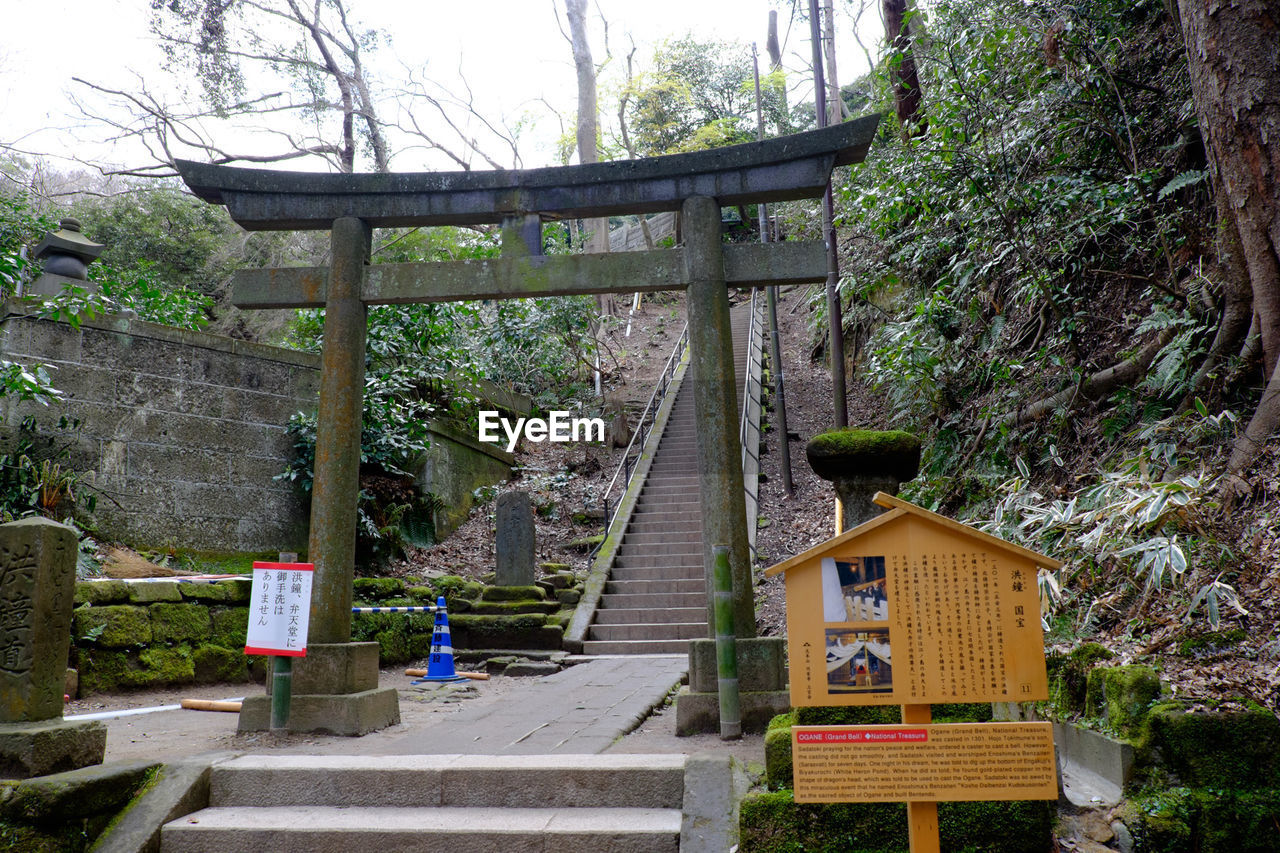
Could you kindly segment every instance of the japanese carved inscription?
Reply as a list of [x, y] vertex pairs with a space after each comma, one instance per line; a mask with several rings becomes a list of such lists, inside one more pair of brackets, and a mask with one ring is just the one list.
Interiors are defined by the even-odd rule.
[[39, 721], [61, 717], [74, 594], [77, 535], [69, 527], [44, 519], [32, 518], [0, 526], [0, 723]]

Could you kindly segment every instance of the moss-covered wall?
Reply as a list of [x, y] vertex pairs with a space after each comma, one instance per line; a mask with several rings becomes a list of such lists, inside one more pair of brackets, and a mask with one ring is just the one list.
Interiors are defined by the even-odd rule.
[[[434, 604], [438, 596], [444, 595], [449, 616], [451, 644], [455, 650], [560, 650], [564, 631], [580, 594], [580, 583], [571, 572], [560, 570], [550, 571], [532, 587], [489, 587], [449, 575], [418, 585], [391, 578], [356, 579], [354, 593], [357, 606], [405, 606]], [[383, 664], [418, 660], [428, 655], [434, 626], [433, 614], [374, 613], [353, 615], [352, 640], [379, 642]]]
[[[742, 802], [740, 822], [740, 848], [751, 853], [900, 853], [908, 849], [908, 830], [905, 803], [879, 803], [795, 804], [790, 789], [750, 796]], [[950, 853], [1043, 853], [1050, 849], [1053, 802], [1012, 802], [939, 803], [939, 829], [941, 849]]]
[[0, 850], [28, 853], [82, 853], [91, 846], [103, 830], [130, 801], [148, 786], [156, 776], [158, 765], [148, 762], [113, 762], [50, 775], [15, 781], [0, 780]]
[[1134, 746], [1135, 763], [1120, 815], [1134, 839], [1136, 853], [1272, 853], [1280, 849], [1280, 720], [1270, 710], [1190, 711], [1184, 703], [1165, 698], [1157, 671], [1142, 665], [1107, 666], [1111, 654], [1097, 644], [1084, 644], [1068, 654], [1049, 657], [1051, 699], [1041, 710], [1059, 720], [1097, 729]]
[[[262, 680], [266, 659], [244, 655], [251, 581], [247, 578], [205, 583], [169, 581], [128, 582], [116, 580], [77, 583], [70, 665], [79, 671], [79, 695], [171, 685]], [[393, 578], [366, 578], [353, 581], [356, 606], [406, 606], [434, 604], [443, 594], [449, 611], [452, 646], [457, 649], [558, 650], [581, 588], [573, 574], [556, 566], [532, 587], [490, 587], [450, 575], [416, 584]], [[434, 614], [375, 613], [352, 615], [352, 640], [379, 642], [382, 664], [404, 663], [428, 656], [435, 622]]]
[[80, 696], [119, 690], [196, 683], [243, 682], [262, 675], [263, 658], [243, 655], [251, 583], [246, 579], [211, 583], [95, 581], [77, 583], [70, 664], [78, 671]]

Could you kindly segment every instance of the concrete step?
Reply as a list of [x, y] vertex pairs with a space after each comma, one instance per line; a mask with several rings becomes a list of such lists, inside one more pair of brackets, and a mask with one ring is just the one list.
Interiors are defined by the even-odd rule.
[[649, 476], [656, 474], [664, 476], [674, 476], [694, 482], [698, 482], [698, 470], [693, 467], [684, 467], [692, 460], [698, 459], [697, 453], [680, 453], [680, 455], [664, 456], [659, 451], [658, 456], [653, 465], [649, 467]]
[[701, 571], [704, 564], [703, 551], [700, 549], [696, 551], [688, 550], [678, 553], [658, 555], [632, 551], [619, 554], [615, 559], [613, 568], [635, 570], [679, 568]]
[[694, 489], [698, 488], [699, 479], [695, 467], [690, 466], [696, 462], [694, 456], [684, 460], [674, 460], [668, 463], [664, 461], [661, 466], [655, 464], [650, 470], [646, 486], [660, 485], [673, 486], [686, 486]]
[[705, 573], [704, 568], [700, 565], [694, 566], [655, 566], [632, 568], [615, 566], [611, 574], [612, 578], [617, 581], [654, 581], [702, 579]]
[[[702, 563], [703, 550], [700, 533], [695, 541], [691, 534], [680, 534], [680, 538], [665, 542], [646, 539], [639, 542], [634, 541], [634, 537], [625, 537], [617, 552], [618, 559], [636, 557], [649, 557], [690, 556], [693, 560], [663, 560], [668, 563], [676, 562], [682, 564]], [[646, 537], [653, 536], [653, 534], [639, 534]]]
[[[612, 578], [607, 582], [603, 593], [608, 601], [614, 596], [669, 594], [675, 596], [689, 594], [695, 594], [703, 596], [702, 604], [705, 604], [706, 583], [703, 577], [680, 579], [669, 579], [649, 580], [643, 579], [627, 580]], [[652, 606], [649, 602], [640, 606]], [[694, 606], [692, 603], [684, 606]]]
[[599, 607], [596, 612], [597, 617], [611, 609], [626, 610], [646, 610], [651, 611], [671, 609], [680, 610], [692, 608], [706, 611], [707, 598], [705, 592], [665, 592], [659, 591], [650, 593], [606, 593], [602, 595]]
[[210, 804], [219, 807], [248, 806], [474, 807], [511, 808], [680, 808], [683, 798], [683, 757], [662, 755], [545, 755], [511, 756], [457, 755], [323, 756], [317, 755], [247, 755], [215, 765], [210, 778]]
[[701, 516], [695, 510], [691, 516], [690, 511], [701, 505], [696, 501], [686, 501], [671, 508], [659, 507], [652, 507], [647, 509], [641, 514], [633, 514], [633, 523], [639, 522], [658, 523], [677, 523], [684, 522], [695, 523], [701, 529]]
[[699, 518], [701, 505], [698, 495], [695, 491], [692, 495], [673, 496], [669, 495], [641, 495], [637, 502], [637, 509], [646, 512], [671, 512], [692, 513]]
[[[689, 639], [709, 636], [707, 621], [684, 623], [609, 624], [596, 623], [589, 627], [588, 637], [593, 640], [648, 640]], [[705, 620], [706, 611], [702, 610], [702, 614]]]
[[357, 809], [337, 807], [296, 806], [208, 808], [167, 824], [162, 830], [161, 853], [342, 853], [379, 850], [400, 853], [486, 853], [554, 850], [575, 853], [596, 853], [600, 851], [626, 851], [630, 853], [674, 853], [678, 851], [682, 815], [680, 809], [631, 809], [597, 808], [567, 809], [462, 807]]
[[705, 563], [702, 545], [685, 545], [683, 551], [664, 554], [654, 554], [632, 548], [622, 552], [624, 546], [619, 546], [619, 552], [614, 561], [614, 568], [663, 568], [675, 566], [694, 568], [700, 567]]
[[[649, 513], [634, 514], [626, 532], [627, 537], [642, 535], [661, 534], [679, 535], [691, 534], [701, 540], [702, 526], [700, 518], [692, 518], [686, 513]], [[661, 519], [653, 518], [658, 515], [667, 516]]]
[[675, 489], [666, 487], [647, 488], [641, 493], [636, 506], [644, 505], [645, 511], [687, 511], [693, 508], [696, 513], [701, 506], [699, 490], [695, 487]]
[[618, 556], [628, 556], [634, 554], [652, 555], [654, 556], [672, 554], [702, 554], [702, 539], [701, 532], [673, 532], [669, 534], [655, 533], [627, 533], [619, 547]]
[[688, 654], [688, 640], [632, 640], [628, 641], [602, 640], [584, 640], [583, 653], [590, 655], [625, 654]]
[[707, 613], [705, 606], [677, 606], [664, 602], [664, 606], [655, 606], [635, 608], [619, 607], [603, 607], [597, 610], [594, 624], [601, 625], [675, 623], [690, 623], [699, 622], [706, 623]]
[[688, 494], [692, 497], [698, 497], [698, 476], [673, 475], [669, 474], [665, 476], [658, 476], [645, 482], [644, 487], [640, 493], [651, 497], [657, 494]]

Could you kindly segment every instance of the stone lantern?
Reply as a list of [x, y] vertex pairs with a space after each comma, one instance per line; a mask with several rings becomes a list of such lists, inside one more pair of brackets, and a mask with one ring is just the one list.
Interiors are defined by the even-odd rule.
[[60, 220], [60, 230], [48, 233], [35, 249], [34, 258], [43, 262], [43, 273], [30, 287], [29, 295], [56, 296], [68, 282], [77, 285], [91, 292], [97, 292], [97, 286], [87, 282], [87, 266], [98, 258], [106, 246], [91, 241], [82, 234], [80, 221], [69, 217]]
[[884, 510], [871, 500], [878, 491], [896, 496], [901, 483], [912, 480], [918, 474], [920, 457], [920, 441], [917, 436], [903, 431], [887, 431], [844, 429], [827, 432], [814, 437], [806, 446], [806, 456], [811, 467], [818, 476], [833, 483], [842, 506], [844, 531], [853, 528], [880, 514]]

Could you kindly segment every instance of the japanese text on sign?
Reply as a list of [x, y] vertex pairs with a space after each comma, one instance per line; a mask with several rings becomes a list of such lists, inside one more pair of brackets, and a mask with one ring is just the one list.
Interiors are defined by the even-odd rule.
[[305, 657], [310, 607], [311, 590], [314, 567], [311, 563], [270, 563], [254, 562], [249, 620], [245, 650], [246, 654], [261, 654]]

